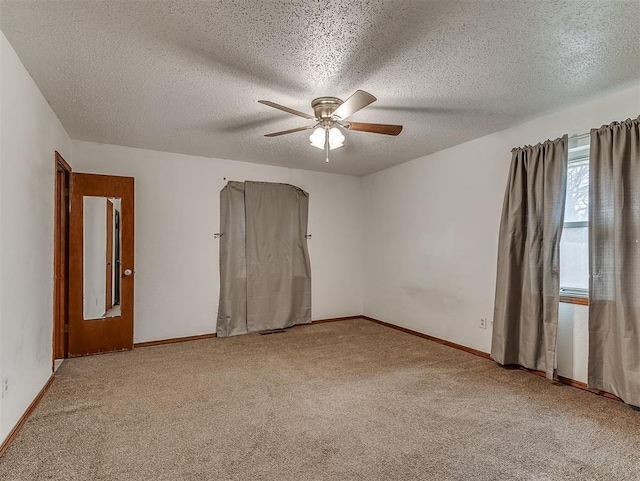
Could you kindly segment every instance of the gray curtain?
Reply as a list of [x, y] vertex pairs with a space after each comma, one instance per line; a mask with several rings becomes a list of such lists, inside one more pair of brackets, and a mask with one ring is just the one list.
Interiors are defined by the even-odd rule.
[[590, 255], [589, 327], [589, 354], [588, 387], [613, 393], [629, 404], [640, 406], [640, 136], [640, 118], [614, 124], [591, 130], [590, 165], [590, 217], [589, 221]]
[[553, 378], [554, 373], [559, 299], [559, 247], [564, 216], [567, 170], [567, 135], [561, 138], [533, 146], [514, 149], [505, 197], [499, 234], [498, 265], [491, 355], [493, 359], [502, 365], [517, 364], [527, 368], [546, 372], [548, 378]]
[[220, 194], [220, 225], [222, 235], [219, 240], [220, 282], [220, 293], [217, 323], [217, 336], [224, 337], [247, 333], [247, 284], [245, 242], [246, 233], [245, 210], [245, 184], [241, 182], [228, 182]]
[[306, 240], [308, 216], [308, 193], [292, 185], [260, 182], [230, 182], [221, 193], [221, 219], [220, 268], [221, 284], [217, 334], [221, 337], [288, 327], [311, 322], [311, 287], [310, 264]]

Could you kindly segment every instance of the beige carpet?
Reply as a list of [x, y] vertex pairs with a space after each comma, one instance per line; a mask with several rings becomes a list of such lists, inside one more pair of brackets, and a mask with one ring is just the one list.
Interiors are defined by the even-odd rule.
[[69, 360], [61, 366], [49, 391], [0, 461], [0, 480], [427, 480], [564, 480], [640, 480], [640, 413], [623, 404], [517, 370], [505, 370], [484, 359], [361, 319], [293, 328], [285, 333], [197, 341], [137, 349], [131, 352]]

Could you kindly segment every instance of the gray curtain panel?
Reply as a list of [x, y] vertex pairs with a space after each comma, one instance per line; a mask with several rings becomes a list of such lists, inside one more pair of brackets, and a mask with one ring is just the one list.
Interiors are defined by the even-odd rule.
[[245, 182], [246, 222], [247, 226], [246, 247], [247, 271], [247, 328], [249, 332], [290, 327], [294, 324], [311, 323], [311, 287], [310, 264], [307, 246], [308, 194], [293, 185], [256, 182]]
[[527, 368], [546, 372], [548, 378], [552, 379], [554, 374], [559, 300], [559, 247], [564, 217], [567, 171], [567, 135], [561, 138], [536, 145], [514, 149], [505, 197], [499, 234], [498, 264], [491, 355], [494, 360], [503, 365], [517, 364]]
[[217, 336], [224, 337], [247, 333], [247, 318], [246, 314], [247, 302], [247, 285], [245, 243], [246, 233], [245, 210], [245, 186], [243, 182], [228, 182], [227, 186], [220, 192], [220, 226], [222, 235], [219, 240], [220, 276], [220, 295], [217, 322]]
[[589, 221], [590, 265], [589, 316], [589, 354], [588, 387], [613, 393], [629, 404], [640, 406], [640, 136], [640, 118], [614, 124], [591, 130], [590, 165], [590, 216]]
[[220, 298], [218, 314], [217, 335], [221, 337], [273, 329], [279, 329], [311, 322], [311, 286], [310, 263], [306, 240], [308, 217], [308, 194], [294, 185], [257, 182], [230, 182], [221, 192], [221, 230], [224, 234], [220, 239]]

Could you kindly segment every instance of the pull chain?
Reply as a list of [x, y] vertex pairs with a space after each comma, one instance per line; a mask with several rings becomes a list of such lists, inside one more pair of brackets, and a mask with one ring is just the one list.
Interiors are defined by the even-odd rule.
[[325, 153], [326, 157], [325, 162], [328, 163], [329, 163], [329, 129], [327, 128], [325, 128]]

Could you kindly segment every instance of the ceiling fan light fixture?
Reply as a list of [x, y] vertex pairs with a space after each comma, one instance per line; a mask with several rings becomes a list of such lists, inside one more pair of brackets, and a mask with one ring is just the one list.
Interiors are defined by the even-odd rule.
[[335, 149], [343, 146], [345, 138], [338, 128], [332, 127], [329, 131], [329, 140], [330, 150]]
[[312, 146], [316, 147], [320, 149], [324, 149], [325, 139], [325, 132], [324, 128], [320, 127], [315, 129], [309, 138]]
[[[329, 149], [332, 150], [343, 146], [345, 138], [338, 128], [334, 127], [329, 129]], [[311, 145], [320, 149], [325, 149], [325, 140], [326, 132], [324, 127], [318, 127], [309, 137]]]

